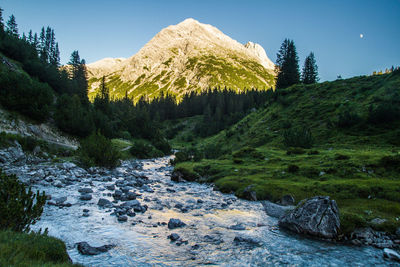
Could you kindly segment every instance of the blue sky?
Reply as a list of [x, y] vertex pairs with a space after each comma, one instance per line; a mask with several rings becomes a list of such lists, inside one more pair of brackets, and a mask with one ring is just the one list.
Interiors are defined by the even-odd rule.
[[264, 47], [270, 59], [275, 62], [278, 49], [285, 38], [293, 39], [296, 45], [301, 67], [310, 50], [315, 53], [321, 80], [335, 80], [338, 74], [345, 78], [360, 75], [369, 74], [374, 71], [400, 65], [400, 0], [335, 0], [303, 1], [295, 0], [240, 0], [201, 0], [152, 1], [120, 0], [71, 0], [67, 1], [43, 0], [2, 0], [0, 5], [4, 10], [5, 21], [13, 13], [16, 17], [20, 32], [27, 32], [31, 29], [38, 33], [42, 26], [50, 26], [55, 29], [56, 38], [60, 46], [62, 63], [67, 63], [72, 50], [79, 50], [80, 55], [89, 63], [105, 57], [131, 57], [158, 32], [169, 25], [178, 23], [189, 17], [217, 27], [224, 33], [242, 43], [249, 41], [257, 42]]

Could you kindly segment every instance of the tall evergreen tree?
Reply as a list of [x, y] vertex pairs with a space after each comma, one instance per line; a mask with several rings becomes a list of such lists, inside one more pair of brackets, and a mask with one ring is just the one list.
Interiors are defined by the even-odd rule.
[[316, 63], [315, 57], [313, 52], [311, 52], [306, 58], [304, 64], [302, 72], [302, 79], [301, 79], [304, 84], [311, 84], [315, 83], [319, 80], [318, 75], [318, 67]]
[[87, 71], [85, 61], [83, 58], [81, 61], [78, 51], [74, 51], [71, 55], [70, 61], [68, 63], [70, 66], [70, 76], [74, 83], [75, 88], [74, 92], [79, 96], [82, 102], [82, 104], [87, 104], [89, 103], [87, 94], [88, 92]]
[[31, 44], [33, 44], [33, 34], [32, 30], [30, 30], [28, 36], [28, 42]]
[[298, 58], [295, 46], [293, 40], [285, 39], [281, 46], [279, 51], [277, 55], [276, 70], [277, 74], [276, 83], [276, 88], [285, 88], [292, 85], [300, 82], [300, 78]]
[[18, 29], [15, 17], [14, 15], [11, 15], [7, 23], [7, 32], [11, 35], [16, 36], [14, 37], [18, 37]]
[[3, 14], [3, 10], [0, 6], [0, 34], [4, 33], [4, 27]]

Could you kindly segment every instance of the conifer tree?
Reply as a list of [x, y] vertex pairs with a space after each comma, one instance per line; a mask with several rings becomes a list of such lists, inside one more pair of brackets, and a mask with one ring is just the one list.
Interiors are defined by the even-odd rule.
[[67, 63], [71, 66], [70, 75], [70, 76], [74, 83], [75, 88], [74, 92], [79, 96], [82, 102], [82, 104], [89, 104], [87, 94], [88, 88], [87, 75], [87, 71], [84, 58], [81, 61], [78, 51], [74, 51], [71, 55], [70, 61]]
[[318, 67], [316, 63], [315, 57], [313, 52], [311, 52], [306, 58], [304, 64], [302, 72], [302, 79], [301, 79], [304, 84], [311, 84], [315, 83], [319, 80], [318, 75]]
[[18, 37], [18, 29], [15, 17], [14, 15], [11, 15], [7, 23], [7, 32], [11, 35], [15, 37]]
[[32, 30], [30, 30], [28, 36], [28, 42], [31, 44], [33, 44], [33, 34]]
[[293, 40], [285, 39], [281, 46], [279, 51], [277, 55], [276, 70], [277, 74], [276, 83], [276, 88], [285, 88], [292, 85], [300, 82], [300, 78], [298, 58], [295, 46]]
[[3, 10], [0, 6], [0, 34], [4, 33], [4, 27], [3, 14]]

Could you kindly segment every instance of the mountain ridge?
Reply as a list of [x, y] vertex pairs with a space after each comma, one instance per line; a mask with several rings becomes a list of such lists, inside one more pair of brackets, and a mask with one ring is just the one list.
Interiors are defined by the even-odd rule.
[[112, 97], [121, 98], [127, 95], [136, 101], [143, 96], [149, 99], [156, 97], [162, 92], [181, 97], [186, 93], [193, 91], [199, 92], [211, 87], [228, 87], [237, 91], [247, 88], [257, 88], [263, 91], [274, 86], [274, 65], [260, 44], [249, 42], [244, 45], [232, 39], [213, 26], [201, 23], [193, 19], [189, 18], [178, 24], [169, 26], [158, 33], [134, 55], [126, 59], [115, 59], [107, 58], [87, 65], [88, 69], [90, 90], [89, 94], [91, 98], [95, 97], [102, 76], [106, 76], [106, 82]]

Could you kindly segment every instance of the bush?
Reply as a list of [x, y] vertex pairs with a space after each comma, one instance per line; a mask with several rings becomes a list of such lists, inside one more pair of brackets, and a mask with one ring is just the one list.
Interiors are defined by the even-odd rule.
[[118, 150], [112, 145], [111, 141], [99, 133], [94, 133], [82, 141], [78, 151], [78, 155], [82, 164], [86, 166], [100, 166], [112, 168], [117, 166], [119, 162], [120, 154]]
[[352, 106], [346, 106], [342, 108], [341, 108], [339, 112], [338, 117], [337, 126], [341, 128], [348, 128], [360, 123], [361, 119], [361, 118]]
[[348, 160], [351, 158], [349, 156], [340, 154], [336, 154], [335, 156], [335, 160]]
[[233, 153], [232, 156], [235, 158], [246, 158], [263, 159], [264, 157], [264, 155], [252, 147], [244, 147], [239, 150]]
[[171, 153], [171, 147], [167, 140], [164, 138], [160, 138], [162, 137], [158, 138], [154, 141], [152, 142], [153, 146], [159, 150], [165, 154], [163, 155], [167, 155]]
[[7, 175], [0, 170], [0, 229], [2, 230], [9, 229], [14, 231], [23, 232], [29, 231], [30, 225], [35, 224], [40, 217], [43, 211], [43, 206], [45, 205], [46, 197], [45, 193], [40, 194], [38, 190], [36, 194], [32, 192], [31, 188], [26, 189], [24, 184], [19, 181], [15, 175]]
[[143, 141], [136, 141], [132, 146], [129, 151], [131, 154], [133, 156], [139, 159], [144, 159], [148, 158], [161, 157], [164, 155], [160, 150], [158, 150], [151, 145]]
[[292, 164], [288, 166], [288, 172], [291, 173], [295, 173], [299, 171], [299, 167], [296, 165]]
[[305, 150], [299, 147], [295, 147], [293, 148], [289, 148], [286, 153], [288, 155], [299, 155], [307, 153], [305, 151]]
[[313, 144], [313, 138], [310, 129], [309, 129], [305, 127], [301, 128], [293, 128], [285, 130], [283, 133], [284, 144], [288, 147], [296, 147], [307, 148], [311, 148]]
[[368, 120], [370, 123], [377, 124], [382, 124], [397, 121], [400, 119], [400, 107], [392, 102], [390, 101], [385, 101], [375, 106], [371, 105], [369, 109]]
[[386, 169], [391, 170], [395, 170], [400, 171], [400, 155], [396, 155], [394, 156], [385, 156], [380, 159], [379, 164], [381, 166], [385, 168]]
[[210, 159], [216, 159], [226, 153], [225, 152], [224, 150], [223, 150], [221, 145], [217, 144], [210, 143], [204, 147], [204, 154], [205, 158]]

